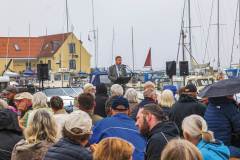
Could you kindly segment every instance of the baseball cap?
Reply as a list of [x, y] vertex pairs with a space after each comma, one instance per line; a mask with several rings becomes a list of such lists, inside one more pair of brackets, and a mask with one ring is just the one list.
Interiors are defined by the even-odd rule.
[[197, 92], [197, 89], [195, 85], [191, 83], [189, 84], [185, 87], [184, 93], [185, 92]]
[[27, 99], [32, 100], [33, 96], [28, 92], [21, 92], [23, 93], [16, 94], [14, 98], [16, 100]]
[[18, 89], [14, 86], [10, 86], [12, 85], [9, 86], [4, 90], [1, 92], [5, 94], [12, 93], [17, 93], [18, 91]]
[[[74, 135], [79, 135], [92, 134], [92, 120], [89, 115], [85, 112], [80, 110], [73, 112], [70, 114], [69, 114], [68, 118], [65, 123], [65, 129], [70, 133]], [[81, 132], [79, 133], [75, 133], [74, 130], [76, 128], [81, 130]]]
[[113, 99], [111, 108], [113, 109], [120, 110], [125, 110], [129, 109], [129, 103], [127, 99], [122, 96], [119, 96]]

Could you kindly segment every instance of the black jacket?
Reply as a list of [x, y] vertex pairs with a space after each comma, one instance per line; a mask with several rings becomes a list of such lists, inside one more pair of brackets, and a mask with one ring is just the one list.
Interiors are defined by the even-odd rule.
[[108, 96], [105, 94], [96, 94], [95, 103], [96, 101], [96, 107], [94, 111], [94, 113], [102, 117], [107, 117], [105, 110], [105, 106], [107, 99], [108, 101]]
[[162, 152], [165, 146], [168, 142], [171, 139], [179, 136], [179, 131], [175, 123], [171, 122], [161, 122], [155, 126], [150, 132], [148, 135], [148, 139], [145, 156], [145, 160], [159, 160], [161, 156], [161, 152]]
[[77, 144], [66, 138], [61, 138], [56, 144], [50, 148], [45, 156], [44, 160], [92, 160], [92, 156], [90, 152], [85, 148], [83, 147], [79, 144]]
[[175, 122], [180, 130], [180, 134], [182, 135], [182, 131], [181, 127], [183, 119], [188, 116], [194, 114], [195, 114], [199, 115], [203, 117], [206, 109], [206, 106], [199, 102], [194, 98], [187, 95], [182, 94], [179, 99], [178, 102], [175, 103], [172, 108], [169, 116], [170, 120]]
[[19, 127], [16, 113], [13, 112], [7, 109], [2, 109], [4, 110], [0, 110], [0, 160], [10, 160], [11, 158], [12, 151], [16, 143], [18, 142], [22, 139], [22, 135], [21, 130]]

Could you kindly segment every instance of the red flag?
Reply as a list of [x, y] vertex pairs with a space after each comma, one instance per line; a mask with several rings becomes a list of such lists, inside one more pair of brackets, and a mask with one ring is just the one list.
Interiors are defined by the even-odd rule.
[[152, 67], [151, 54], [151, 48], [149, 48], [148, 54], [146, 58], [146, 60], [144, 66], [145, 67]]

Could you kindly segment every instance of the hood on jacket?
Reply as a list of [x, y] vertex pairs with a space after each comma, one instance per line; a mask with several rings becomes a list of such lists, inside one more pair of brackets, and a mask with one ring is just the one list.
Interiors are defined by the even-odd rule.
[[29, 143], [25, 140], [22, 139], [22, 140], [17, 143], [16, 146], [16, 151], [29, 151], [39, 149], [43, 147], [49, 147], [47, 146], [51, 145], [51, 143], [46, 141], [41, 141], [37, 143]]
[[18, 123], [17, 114], [8, 109], [4, 109], [0, 110], [0, 130], [6, 130], [13, 131], [21, 133], [21, 130]]
[[150, 132], [149, 137], [150, 137], [155, 134], [158, 133], [162, 132], [167, 135], [173, 137], [179, 136], [179, 132], [180, 133], [178, 128], [176, 124], [174, 122], [166, 121], [164, 122], [162, 122], [158, 123], [155, 127], [154, 126]]
[[[227, 146], [225, 146], [222, 142], [218, 141], [217, 141], [213, 143], [208, 143], [203, 140], [201, 140], [197, 145], [197, 147], [201, 152], [203, 155], [203, 156], [206, 155], [213, 155], [211, 156], [215, 155], [217, 159], [217, 157], [218, 157], [224, 160], [227, 159], [225, 160], [229, 159], [230, 153], [230, 152]], [[209, 153], [206, 153], [207, 152]]]
[[184, 102], [182, 103], [189, 102], [197, 102], [197, 99], [188, 95], [184, 94], [181, 94], [179, 98], [178, 102]]
[[108, 93], [106, 85], [104, 83], [100, 83], [100, 84], [96, 86], [96, 94], [102, 94], [107, 96], [107, 92]]

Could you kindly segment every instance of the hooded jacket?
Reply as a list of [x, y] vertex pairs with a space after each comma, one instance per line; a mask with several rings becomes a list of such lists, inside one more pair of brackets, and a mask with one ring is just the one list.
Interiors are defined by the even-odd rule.
[[21, 140], [16, 144], [12, 153], [12, 157], [11, 160], [42, 160], [50, 147], [54, 144], [46, 141], [41, 141], [37, 143], [32, 143], [34, 144], [29, 143], [24, 140]]
[[105, 104], [108, 99], [107, 88], [105, 84], [99, 84], [101, 85], [97, 85], [96, 88], [96, 99], [95, 97], [96, 106], [94, 112], [96, 114], [102, 117], [106, 117], [107, 116], [105, 110]]
[[2, 109], [4, 110], [0, 110], [0, 160], [10, 160], [11, 158], [12, 151], [16, 143], [22, 139], [22, 133], [20, 127], [19, 127], [16, 113], [12, 112], [13, 111], [6, 109]]
[[147, 144], [145, 155], [145, 160], [155, 160], [160, 159], [161, 155], [161, 153], [168, 142], [169, 141], [173, 138], [175, 138], [179, 136], [179, 131], [175, 123], [171, 122], [160, 122], [154, 127], [152, 129], [148, 135], [148, 139]]
[[197, 99], [187, 95], [183, 94], [182, 94], [179, 99], [173, 106], [169, 115], [169, 119], [174, 122], [175, 122], [178, 127], [180, 131], [181, 136], [182, 134], [182, 130], [181, 128], [182, 122], [184, 118], [193, 114], [195, 114], [199, 115], [203, 117], [206, 109], [206, 106], [201, 103], [197, 101]]
[[44, 159], [45, 160], [92, 160], [92, 156], [90, 151], [89, 151], [85, 148], [79, 144], [76, 143], [67, 138], [62, 138], [53, 146], [49, 149]]
[[[240, 147], [240, 118], [240, 113], [239, 109], [233, 100], [229, 99], [226, 97], [218, 97], [216, 98], [209, 98], [209, 104], [207, 108], [206, 112], [204, 116], [208, 125], [209, 130], [213, 131], [216, 138], [217, 139], [221, 140], [224, 144], [228, 146], [232, 145], [239, 148]], [[239, 154], [239, 149], [238, 150], [238, 156]]]
[[200, 151], [203, 157], [203, 160], [228, 160], [230, 157], [230, 152], [228, 148], [229, 147], [227, 147], [221, 142], [217, 141], [214, 143], [207, 143], [206, 141], [202, 140], [197, 144], [197, 147]]

